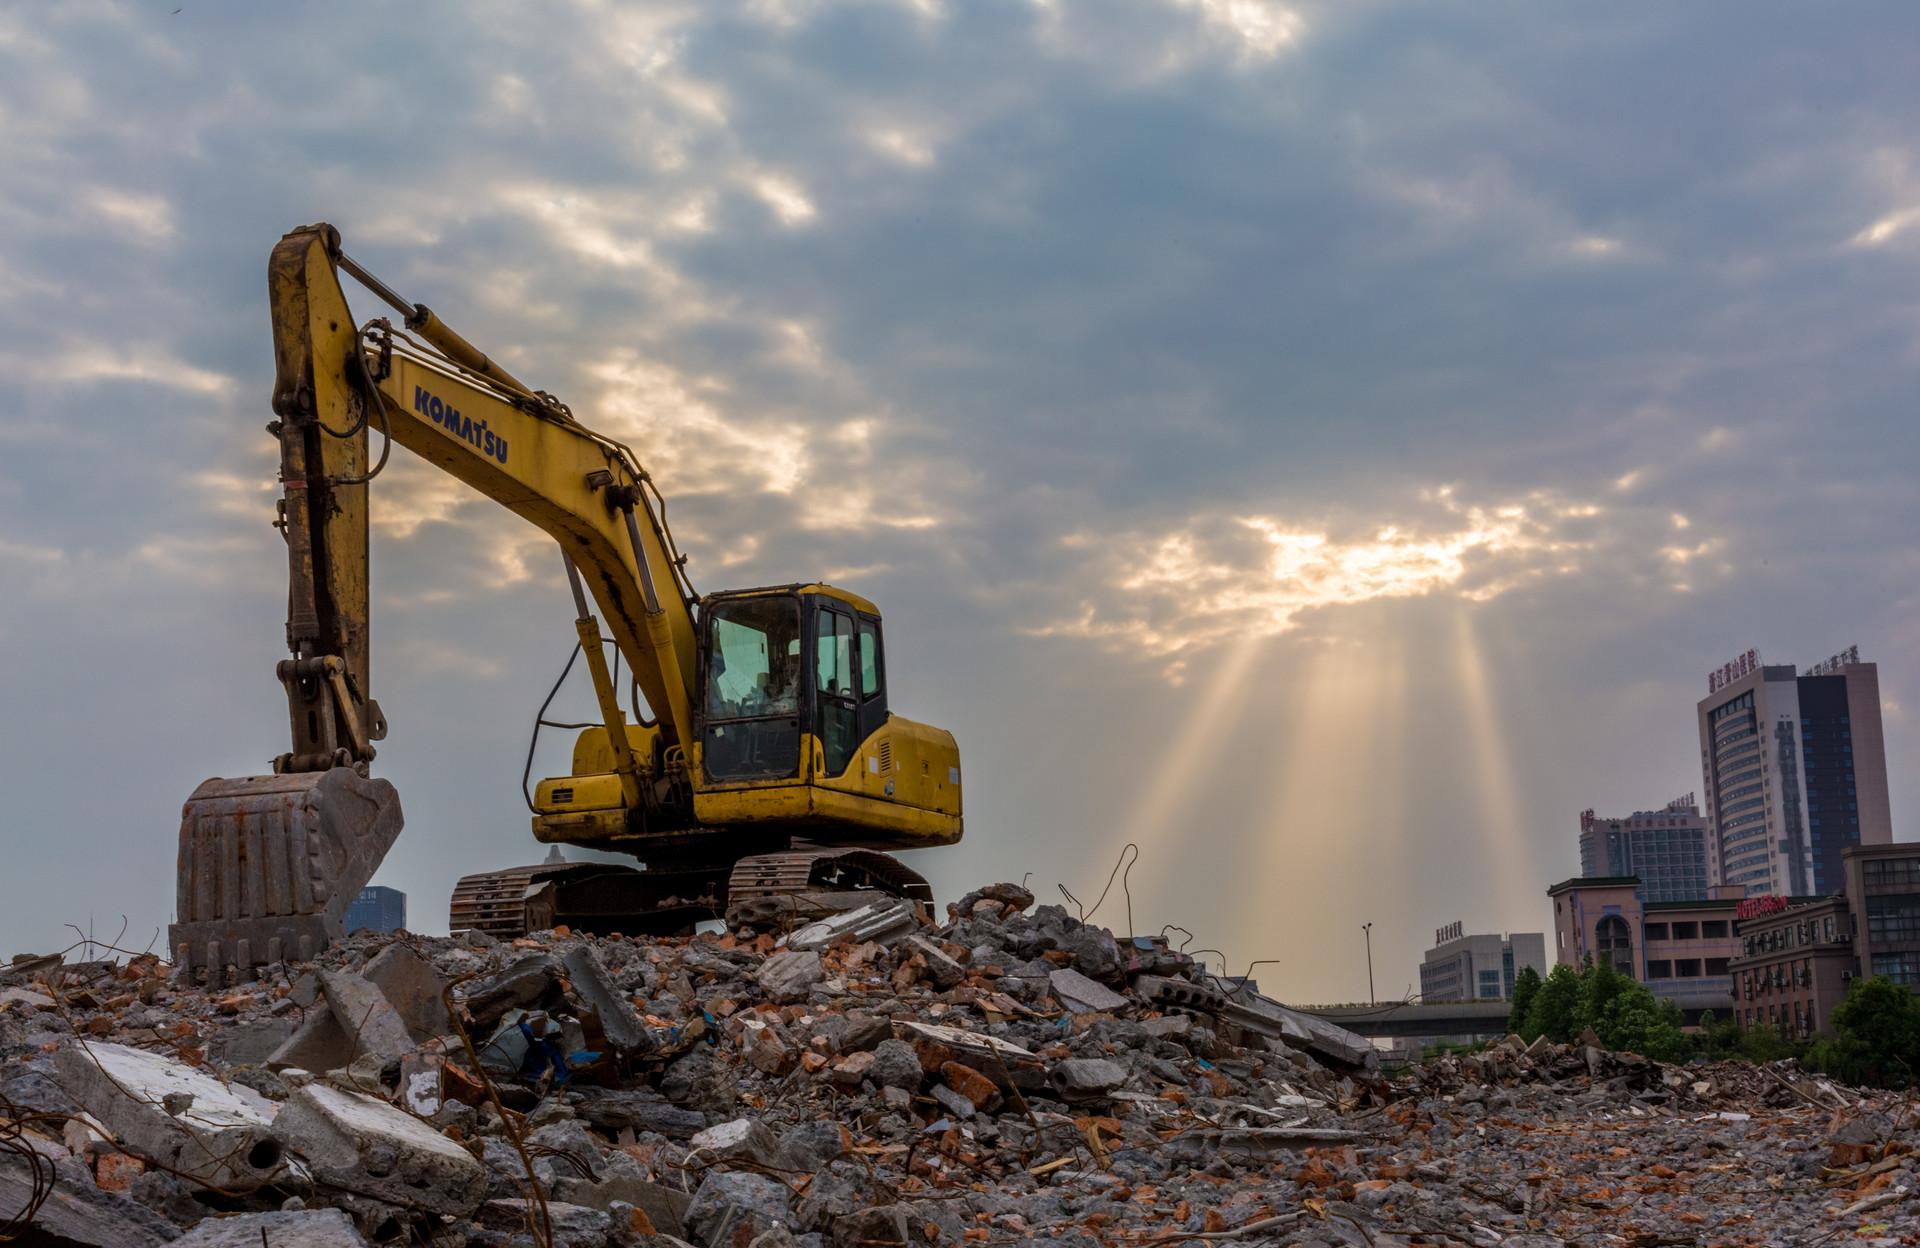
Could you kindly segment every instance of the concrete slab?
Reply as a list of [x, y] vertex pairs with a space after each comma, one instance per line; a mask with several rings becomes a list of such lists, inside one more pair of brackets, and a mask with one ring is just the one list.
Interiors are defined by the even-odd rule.
[[361, 973], [366, 980], [375, 986], [395, 1009], [415, 1042], [423, 1042], [449, 1033], [452, 1029], [442, 996], [444, 982], [426, 959], [407, 943], [397, 942], [389, 945], [366, 964]]
[[321, 988], [332, 1016], [353, 1040], [357, 1056], [361, 1053], [371, 1054], [384, 1062], [396, 1062], [417, 1046], [399, 1012], [381, 989], [363, 976], [339, 969], [324, 969], [319, 972]]
[[301, 1088], [283, 1104], [274, 1124], [274, 1136], [285, 1148], [307, 1159], [316, 1181], [395, 1204], [455, 1216], [466, 1216], [484, 1200], [488, 1179], [486, 1168], [467, 1151], [408, 1114], [368, 1096], [317, 1083]]
[[1130, 1004], [1129, 999], [1068, 967], [1051, 972], [1049, 979], [1050, 991], [1062, 1007], [1074, 1014], [1111, 1012], [1123, 1009]]
[[563, 960], [574, 993], [597, 1020], [608, 1043], [616, 1053], [623, 1055], [643, 1053], [652, 1047], [651, 1037], [628, 998], [615, 988], [589, 946], [581, 945], [570, 951]]
[[892, 898], [827, 918], [796, 931], [788, 939], [788, 949], [807, 950], [824, 948], [844, 936], [860, 941], [876, 941], [883, 944], [891, 944], [917, 928], [917, 917], [912, 903], [904, 899]]
[[224, 1085], [209, 1075], [164, 1055], [114, 1044], [71, 1041], [55, 1054], [55, 1073], [61, 1087], [112, 1133], [122, 1147], [208, 1186], [230, 1191], [250, 1191], [279, 1177], [285, 1168], [281, 1149], [268, 1132], [275, 1117], [275, 1104], [243, 1085]]

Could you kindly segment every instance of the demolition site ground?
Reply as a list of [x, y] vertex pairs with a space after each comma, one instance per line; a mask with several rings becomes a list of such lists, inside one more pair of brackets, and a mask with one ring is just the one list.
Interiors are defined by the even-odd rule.
[[1920, 1244], [1920, 1176], [1910, 1098], [1843, 1088], [1782, 1065], [1664, 1064], [1588, 1046], [1505, 1040], [1479, 1052], [1383, 1073], [1368, 1042], [1214, 975], [1156, 938], [1118, 938], [1008, 884], [971, 892], [937, 925], [906, 902], [881, 901], [810, 922], [798, 915], [691, 938], [578, 937], [562, 928], [514, 940], [353, 935], [308, 964], [271, 965], [257, 978], [195, 982], [151, 954], [20, 958], [0, 979], [0, 1230], [21, 1242], [126, 1246], [438, 1244], [779, 1248], [1169, 1245], [1223, 1241], [1303, 1247]]

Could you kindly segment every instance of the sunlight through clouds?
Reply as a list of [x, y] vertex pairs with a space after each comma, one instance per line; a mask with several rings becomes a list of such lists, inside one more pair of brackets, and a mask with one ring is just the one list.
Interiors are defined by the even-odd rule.
[[1487, 601], [1530, 580], [1572, 572], [1597, 539], [1588, 531], [1603, 512], [1598, 506], [1537, 492], [1520, 501], [1488, 507], [1461, 502], [1449, 487], [1428, 492], [1421, 501], [1431, 518], [1423, 524], [1390, 523], [1348, 534], [1266, 515], [1200, 515], [1162, 536], [1069, 537], [1066, 544], [1087, 554], [1106, 581], [1100, 607], [1088, 601], [1077, 616], [1034, 628], [1035, 635], [1085, 637], [1163, 660], [1237, 636], [1272, 636], [1294, 629], [1301, 614], [1314, 609], [1450, 593], [1470, 601]]

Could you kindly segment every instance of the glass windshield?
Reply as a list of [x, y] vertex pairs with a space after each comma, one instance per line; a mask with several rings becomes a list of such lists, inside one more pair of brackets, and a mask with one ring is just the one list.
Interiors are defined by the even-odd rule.
[[705, 709], [710, 717], [724, 719], [797, 713], [801, 664], [800, 619], [797, 601], [785, 596], [721, 603], [713, 609]]
[[846, 616], [824, 610], [820, 611], [817, 644], [817, 688], [822, 692], [843, 697], [852, 696], [852, 624]]

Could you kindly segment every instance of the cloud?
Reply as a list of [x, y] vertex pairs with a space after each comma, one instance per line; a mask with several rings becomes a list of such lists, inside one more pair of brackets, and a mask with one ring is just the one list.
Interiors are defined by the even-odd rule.
[[1609, 527], [1614, 519], [1596, 504], [1540, 491], [1493, 505], [1465, 502], [1450, 488], [1426, 490], [1393, 521], [1364, 521], [1351, 514], [1334, 523], [1213, 510], [1189, 517], [1163, 533], [1073, 534], [1063, 540], [1094, 578], [1076, 613], [1031, 628], [1034, 636], [1093, 639], [1117, 651], [1164, 663], [1231, 640], [1280, 635], [1300, 628], [1309, 613], [1390, 600], [1446, 595], [1469, 602], [1487, 602], [1540, 579], [1581, 573], [1595, 555], [1621, 546], [1623, 534]]

